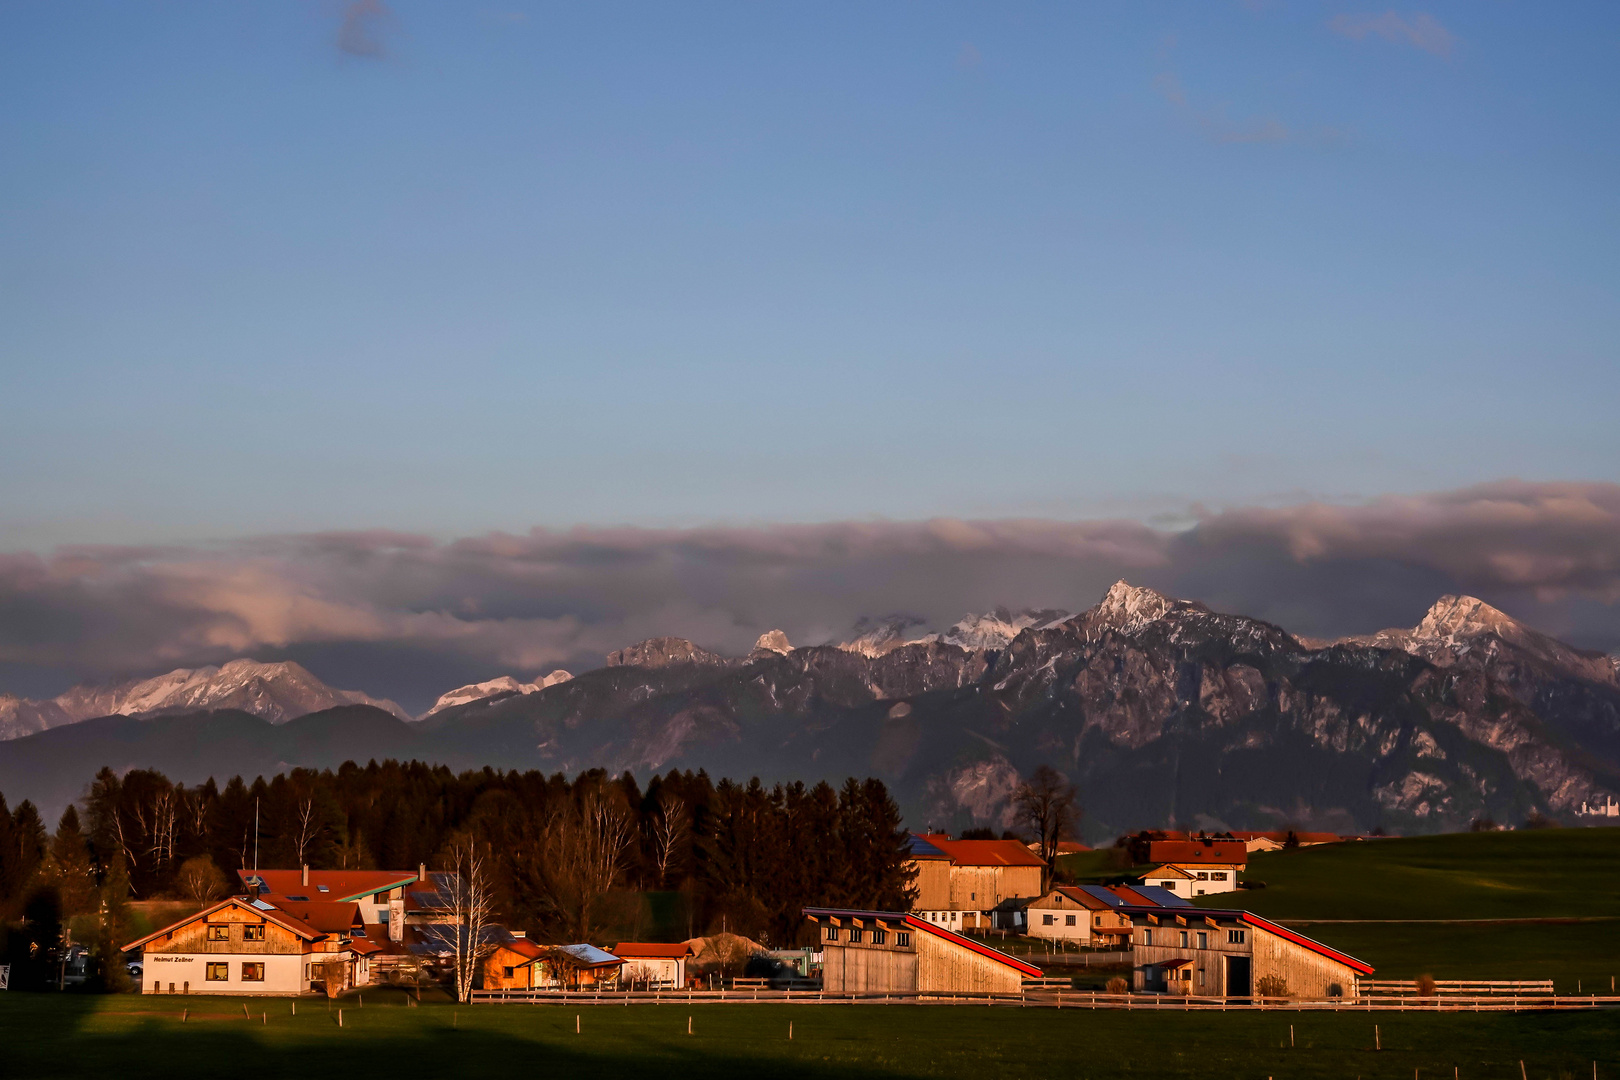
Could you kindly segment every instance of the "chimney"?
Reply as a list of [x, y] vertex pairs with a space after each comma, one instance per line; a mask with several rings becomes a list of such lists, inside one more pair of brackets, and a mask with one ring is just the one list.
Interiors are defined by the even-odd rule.
[[306, 888], [309, 886], [309, 866], [305, 863], [302, 867], [301, 882], [302, 886]]
[[425, 863], [419, 863], [419, 867], [417, 877], [417, 882], [425, 882], [426, 878], [426, 872]]

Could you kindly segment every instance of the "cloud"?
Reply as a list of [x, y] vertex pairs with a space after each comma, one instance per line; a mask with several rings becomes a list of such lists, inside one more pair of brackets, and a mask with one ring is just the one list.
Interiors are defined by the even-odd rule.
[[1431, 15], [1425, 12], [1416, 12], [1406, 18], [1392, 10], [1379, 14], [1338, 14], [1328, 24], [1333, 32], [1357, 41], [1365, 40], [1371, 34], [1393, 43], [1408, 45], [1444, 58], [1449, 56], [1455, 41], [1454, 35]]
[[351, 0], [343, 10], [337, 38], [337, 47], [344, 53], [356, 57], [381, 58], [386, 54], [384, 38], [391, 28], [393, 20], [392, 11], [380, 0]]
[[1414, 623], [1441, 592], [1470, 592], [1549, 631], [1604, 649], [1620, 645], [1620, 485], [1502, 482], [1455, 491], [1382, 498], [1358, 505], [1309, 503], [1279, 508], [1236, 508], [1204, 514], [1190, 530], [1160, 530], [1135, 521], [956, 520], [684, 529], [586, 528], [491, 534], [447, 542], [393, 532], [272, 536], [206, 547], [63, 548], [46, 555], [0, 554], [0, 671], [57, 673], [59, 683], [148, 673], [245, 656], [298, 659], [326, 680], [423, 707], [440, 691], [475, 678], [597, 666], [605, 653], [649, 636], [679, 635], [728, 654], [745, 653], [759, 633], [781, 627], [797, 645], [842, 640], [861, 617], [906, 610], [940, 630], [966, 613], [1000, 605], [1083, 609], [1119, 577], [1280, 624], [1297, 633], [1328, 637]]
[[1153, 79], [1154, 90], [1185, 119], [1194, 125], [1209, 140], [1216, 143], [1271, 143], [1288, 141], [1292, 135], [1289, 128], [1275, 117], [1253, 117], [1236, 123], [1229, 118], [1227, 104], [1202, 105], [1193, 103], [1174, 69], [1169, 65], [1174, 43], [1173, 38], [1164, 45], [1160, 58], [1164, 68]]

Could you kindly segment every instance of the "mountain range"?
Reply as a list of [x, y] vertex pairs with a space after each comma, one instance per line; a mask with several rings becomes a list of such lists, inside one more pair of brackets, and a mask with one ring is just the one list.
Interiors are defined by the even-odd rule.
[[[119, 693], [72, 691], [51, 703], [105, 701], [119, 708], [74, 705], [77, 710], [135, 713], [65, 723], [0, 744], [0, 791], [50, 807], [74, 799], [98, 767], [156, 767], [183, 781], [387, 757], [416, 757], [453, 766], [650, 772], [690, 768], [769, 781], [875, 775], [887, 781], [914, 827], [1012, 826], [1012, 793], [1036, 765], [1051, 764], [1078, 785], [1088, 840], [1151, 826], [1419, 831], [1460, 828], [1483, 816], [1514, 823], [1536, 813], [1573, 820], [1581, 805], [1620, 791], [1620, 662], [1546, 637], [1473, 597], [1442, 597], [1416, 627], [1329, 642], [1296, 638], [1277, 626], [1119, 582], [1086, 612], [1029, 611], [970, 616], [944, 632], [910, 636], [920, 623], [903, 615], [867, 623], [843, 644], [794, 648], [781, 631], [770, 631], [743, 657], [725, 657], [680, 638], [653, 638], [614, 652], [601, 669], [525, 682], [507, 677], [456, 689], [414, 723], [389, 703], [325, 687], [296, 665], [233, 664], [126, 685]], [[283, 693], [268, 668], [279, 669], [309, 696]], [[318, 703], [298, 717], [297, 700]]]

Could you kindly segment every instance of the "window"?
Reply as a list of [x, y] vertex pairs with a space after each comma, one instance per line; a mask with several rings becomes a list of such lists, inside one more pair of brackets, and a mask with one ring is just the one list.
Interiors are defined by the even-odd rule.
[[1200, 949], [1208, 949], [1208, 932], [1201, 931], [1197, 933], [1197, 947]]
[[1189, 943], [1189, 935], [1188, 931], [1183, 930], [1179, 932], [1179, 947], [1184, 948], [1188, 947]]
[[244, 962], [242, 966], [242, 980], [246, 982], [260, 982], [265, 980], [265, 964], [261, 962]]
[[976, 900], [976, 892], [970, 892], [970, 900]]
[[503, 966], [503, 978], [508, 979], [512, 979], [514, 975], [514, 968], [511, 966]]
[[1206, 872], [1198, 872], [1197, 876], [1197, 880], [1201, 881], [1205, 881], [1209, 880], [1209, 874]]
[[243, 930], [243, 941], [261, 941], [265, 940], [265, 927], [263, 923], [254, 925], [244, 925]]
[[877, 929], [872, 932], [872, 941], [874, 944], [881, 945], [886, 943], [887, 932], [885, 930]]
[[1153, 931], [1150, 929], [1144, 929], [1143, 936], [1143, 944], [1150, 947], [1153, 943]]
[[229, 926], [221, 924], [210, 924], [207, 928], [207, 941], [229, 941]]
[[1229, 944], [1243, 944], [1245, 940], [1246, 931], [1242, 930], [1229, 930], [1227, 939]]
[[839, 928], [835, 926], [827, 926], [825, 929], [825, 938], [829, 941], [835, 941], [839, 940]]
[[1196, 979], [1196, 984], [1201, 987], [1204, 985], [1204, 978], [1205, 974], [1204, 969], [1198, 969]]
[[1077, 926], [1077, 916], [1070, 914], [1066, 916], [1065, 926]]
[[1210, 879], [1214, 881], [1224, 881], [1228, 880], [1228, 876], [1226, 872], [1212, 872], [1210, 875]]
[[224, 963], [209, 963], [206, 965], [205, 976], [206, 981], [228, 981], [228, 964]]
[[1051, 926], [1055, 924], [1055, 915], [1047, 913], [1042, 916], [1044, 926]]
[[1099, 926], [1099, 927], [1103, 925], [1103, 919], [1101, 915], [1097, 915], [1094, 919], [1094, 925]]
[[910, 946], [910, 934], [907, 932], [896, 932], [896, 946], [900, 948], [906, 948]]
[[857, 944], [863, 940], [864, 933], [861, 928], [852, 927], [849, 932], [849, 940]]
[[1162, 882], [1161, 881], [1161, 886], [1168, 891], [1175, 892], [1176, 883], [1172, 880], [1167, 880]]

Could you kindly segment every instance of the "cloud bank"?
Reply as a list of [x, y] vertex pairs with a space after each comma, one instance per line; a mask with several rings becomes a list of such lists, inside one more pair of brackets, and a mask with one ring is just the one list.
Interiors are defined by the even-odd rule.
[[1270, 619], [1297, 633], [1326, 637], [1414, 623], [1439, 593], [1467, 591], [1578, 644], [1608, 649], [1620, 644], [1620, 485], [1506, 481], [1449, 492], [1379, 499], [1365, 504], [1240, 508], [1207, 515], [1191, 530], [1170, 533], [1134, 521], [948, 520], [683, 529], [583, 528], [480, 536], [442, 543], [417, 535], [384, 532], [275, 536], [208, 547], [61, 548], [47, 555], [0, 554], [0, 681], [0, 690], [41, 693], [46, 684], [147, 673], [244, 656], [297, 658], [330, 683], [394, 697], [413, 708], [460, 680], [600, 665], [602, 654], [648, 636], [679, 635], [721, 652], [742, 653], [767, 629], [782, 628], [797, 645], [842, 639], [861, 617], [906, 612], [937, 628], [996, 605], [1085, 608], [1120, 576], [1232, 611]]

